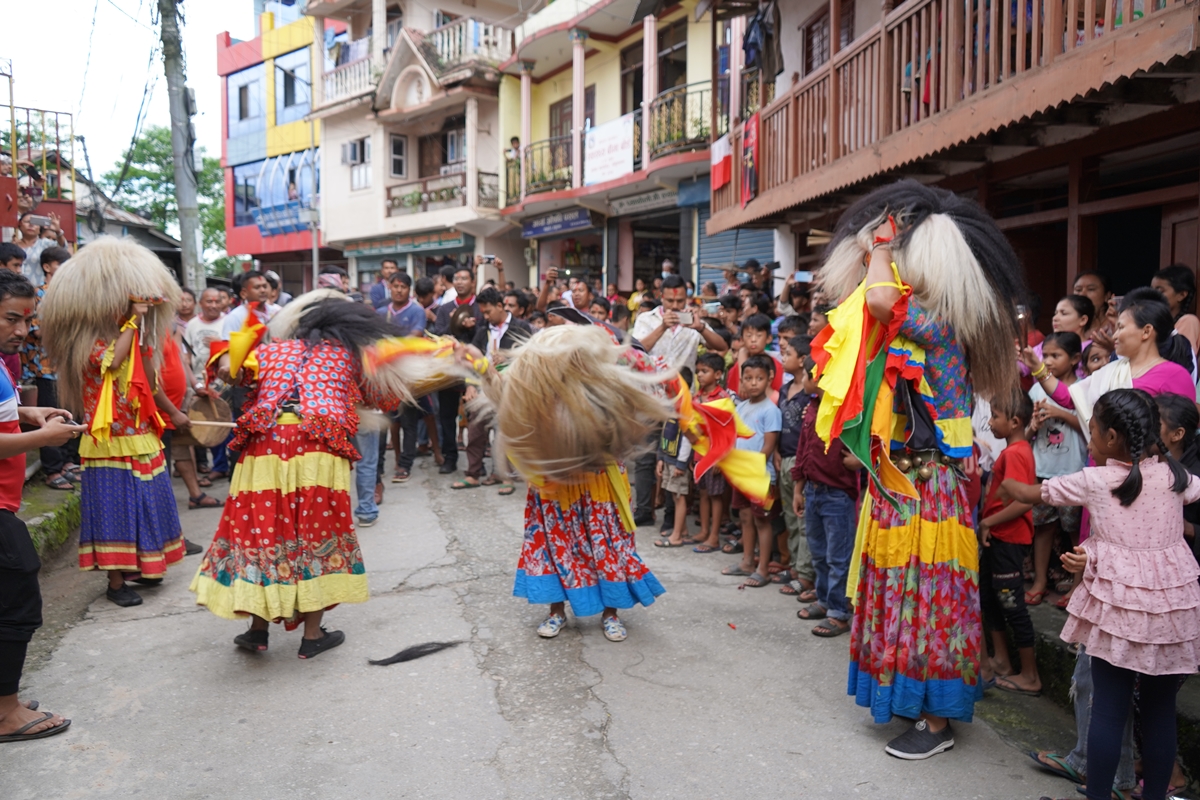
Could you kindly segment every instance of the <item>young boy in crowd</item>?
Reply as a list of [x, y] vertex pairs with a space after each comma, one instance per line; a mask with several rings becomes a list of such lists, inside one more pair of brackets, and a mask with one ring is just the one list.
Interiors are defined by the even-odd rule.
[[[700, 526], [700, 538], [693, 552], [704, 554], [716, 552], [720, 549], [720, 530], [724, 520], [725, 498], [728, 491], [728, 485], [722, 473], [714, 467], [708, 470], [697, 483], [699, 498]], [[709, 352], [701, 355], [697, 359], [696, 373], [697, 391], [694, 400], [698, 403], [712, 402], [729, 396], [720, 383], [725, 371], [724, 356]]]
[[[1031, 696], [1039, 696], [1042, 688], [1036, 664], [1034, 628], [1024, 599], [1024, 561], [1030, 554], [1034, 531], [1031, 505], [1014, 501], [1005, 504], [999, 496], [999, 487], [1006, 478], [1030, 485], [1037, 483], [1034, 454], [1025, 434], [1033, 413], [1032, 400], [1025, 393], [1016, 393], [1010, 398], [993, 399], [990, 421], [991, 433], [1008, 444], [994, 463], [979, 526], [979, 534], [983, 549], [980, 567], [980, 596], [984, 622], [990, 633], [995, 655], [990, 662], [998, 689]], [[1014, 674], [1009, 657], [1005, 621], [1011, 626], [1021, 665], [1021, 671]]]
[[[743, 548], [741, 564], [724, 569], [722, 575], [746, 576], [745, 587], [758, 588], [769, 584], [769, 568], [772, 546], [772, 520], [778, 513], [777, 476], [773, 459], [778, 443], [782, 420], [779, 408], [768, 396], [777, 366], [772, 358], [763, 354], [749, 355], [740, 368], [740, 400], [737, 404], [737, 414], [754, 433], [751, 437], [737, 440], [737, 448], [762, 452], [766, 457], [766, 469], [771, 483], [766, 502], [760, 506], [737, 490], [733, 489], [732, 508], [739, 511]], [[762, 338], [769, 336], [769, 319]], [[754, 557], [756, 543], [758, 548], [757, 562]]]
[[803, 426], [791, 475], [794, 481], [793, 514], [803, 515], [808, 546], [815, 574], [815, 602], [796, 613], [799, 618], [822, 621], [811, 630], [814, 635], [827, 638], [849, 632], [851, 611], [846, 593], [847, 579], [856, 534], [858, 485], [856, 470], [859, 465], [840, 440], [835, 440], [827, 448], [816, 432], [817, 412], [822, 391], [811, 376], [816, 364], [808, 357], [798, 378], [811, 399], [804, 411]]
[[815, 573], [805, 531], [804, 517], [794, 511], [795, 481], [790, 477], [797, 458], [806, 409], [810, 402], [810, 392], [805, 390], [804, 360], [809, 356], [811, 340], [805, 336], [796, 335], [782, 341], [781, 356], [782, 367], [792, 379], [780, 392], [779, 403], [782, 420], [780, 443], [777, 455], [783, 529], [780, 551], [789, 553], [790, 571], [782, 573], [787, 584], [779, 589], [784, 595], [795, 596], [803, 603], [811, 603], [817, 600], [815, 589]]
[[[669, 495], [674, 504], [674, 525], [667, 538], [654, 542], [657, 547], [679, 547], [689, 543], [684, 540], [687, 529], [687, 503], [691, 454], [691, 443], [684, 433], [678, 419], [671, 419], [664, 425], [661, 433], [656, 466], [656, 475], [664, 492]], [[692, 385], [693, 374], [686, 366], [680, 369], [680, 377], [688, 386]]]
[[753, 314], [741, 324], [741, 347], [737, 356], [736, 368], [730, 370], [727, 377], [727, 388], [731, 393], [745, 399], [740, 387], [741, 369], [750, 357], [759, 356], [770, 359], [774, 364], [767, 396], [773, 404], [777, 400], [779, 391], [782, 386], [783, 374], [782, 365], [774, 355], [766, 352], [771, 339], [772, 320], [768, 316], [761, 314]]

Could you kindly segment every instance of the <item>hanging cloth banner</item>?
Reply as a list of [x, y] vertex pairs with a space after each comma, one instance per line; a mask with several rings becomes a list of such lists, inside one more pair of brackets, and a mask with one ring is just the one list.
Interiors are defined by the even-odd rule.
[[741, 204], [743, 208], [757, 195], [758, 176], [757, 171], [759, 152], [759, 112], [755, 112], [746, 120], [743, 128], [741, 184]]

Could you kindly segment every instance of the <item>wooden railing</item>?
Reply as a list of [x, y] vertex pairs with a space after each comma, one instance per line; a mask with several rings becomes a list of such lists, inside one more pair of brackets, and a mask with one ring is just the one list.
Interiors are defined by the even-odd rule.
[[[935, 115], [948, 111], [975, 95], [1020, 74], [1049, 65], [1059, 56], [1090, 44], [1135, 20], [1152, 16], [1185, 0], [973, 0], [912, 0], [885, 14], [882, 21], [760, 110], [758, 192], [759, 196]], [[712, 193], [713, 214], [740, 204], [741, 126], [730, 132], [733, 160], [732, 181]], [[751, 112], [758, 106], [748, 84], [744, 84], [743, 113]]]
[[463, 206], [466, 202], [465, 173], [458, 172], [445, 175], [434, 176], [389, 187], [386, 191], [386, 214], [390, 217]]
[[337, 67], [325, 74], [324, 79], [324, 94], [323, 101], [327, 104], [362, 93], [372, 88], [369, 58], [361, 58]]

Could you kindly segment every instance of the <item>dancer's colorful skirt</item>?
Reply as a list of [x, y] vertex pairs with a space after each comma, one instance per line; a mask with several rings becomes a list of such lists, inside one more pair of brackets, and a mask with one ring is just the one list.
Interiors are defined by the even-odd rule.
[[576, 617], [600, 614], [606, 607], [625, 609], [639, 603], [648, 606], [666, 590], [637, 555], [632, 534], [623, 523], [616, 495], [606, 473], [598, 472], [570, 485], [559, 485], [543, 492], [531, 484], [528, 492], [525, 516], [525, 536], [516, 576], [513, 594], [535, 604], [546, 604], [567, 601]]
[[904, 499], [899, 511], [880, 496], [872, 484], [872, 508], [865, 533], [851, 634], [848, 691], [860, 706], [869, 708], [876, 722], [885, 723], [895, 715], [914, 719], [924, 712], [956, 720], [971, 721], [974, 703], [983, 696], [979, 673], [982, 639], [978, 579], [978, 546], [966, 492], [967, 482], [953, 467], [938, 465], [932, 478], [923, 480], [911, 473], [920, 499]]
[[[175, 498], [160, 443], [151, 435], [116, 437], [101, 445], [81, 448], [81, 523], [79, 545], [79, 562], [81, 570], [116, 570], [141, 573], [142, 577], [157, 578], [165, 575], [168, 565], [181, 561], [184, 555], [181, 527]], [[153, 452], [131, 455], [121, 453], [147, 449]]]
[[251, 439], [232, 475], [229, 495], [215, 536], [189, 589], [197, 595], [197, 602], [219, 616], [230, 619], [249, 614], [276, 621], [292, 621], [300, 614], [327, 609], [341, 603], [366, 602], [368, 587], [361, 551], [355, 534], [349, 492], [351, 466], [348, 460], [330, 452], [326, 445], [303, 434], [297, 416], [285, 413], [268, 433]]

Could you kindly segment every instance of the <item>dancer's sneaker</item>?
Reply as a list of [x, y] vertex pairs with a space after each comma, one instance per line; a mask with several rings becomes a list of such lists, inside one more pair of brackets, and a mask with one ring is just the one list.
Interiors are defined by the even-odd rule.
[[139, 594], [126, 584], [122, 584], [121, 588], [115, 589], [109, 588], [106, 592], [106, 597], [112, 602], [121, 607], [129, 607], [141, 605], [143, 601]]
[[303, 639], [298, 654], [299, 659], [310, 659], [328, 650], [335, 648], [345, 641], [345, 634], [340, 631], [327, 631], [322, 627], [323, 636], [319, 639]]
[[234, 638], [234, 643], [239, 647], [254, 652], [265, 652], [268, 648], [268, 644], [269, 630], [248, 630]]
[[949, 722], [941, 732], [932, 732], [925, 720], [918, 720], [915, 725], [903, 734], [890, 741], [884, 750], [887, 754], [906, 760], [923, 760], [953, 748], [954, 744], [953, 734]]
[[565, 626], [566, 620], [564, 615], [555, 613], [550, 613], [537, 629], [537, 634], [543, 638], [553, 638], [557, 636]]
[[602, 618], [603, 631], [604, 635], [609, 641], [618, 642], [624, 641], [627, 637], [627, 631], [622, 621], [615, 615]]

